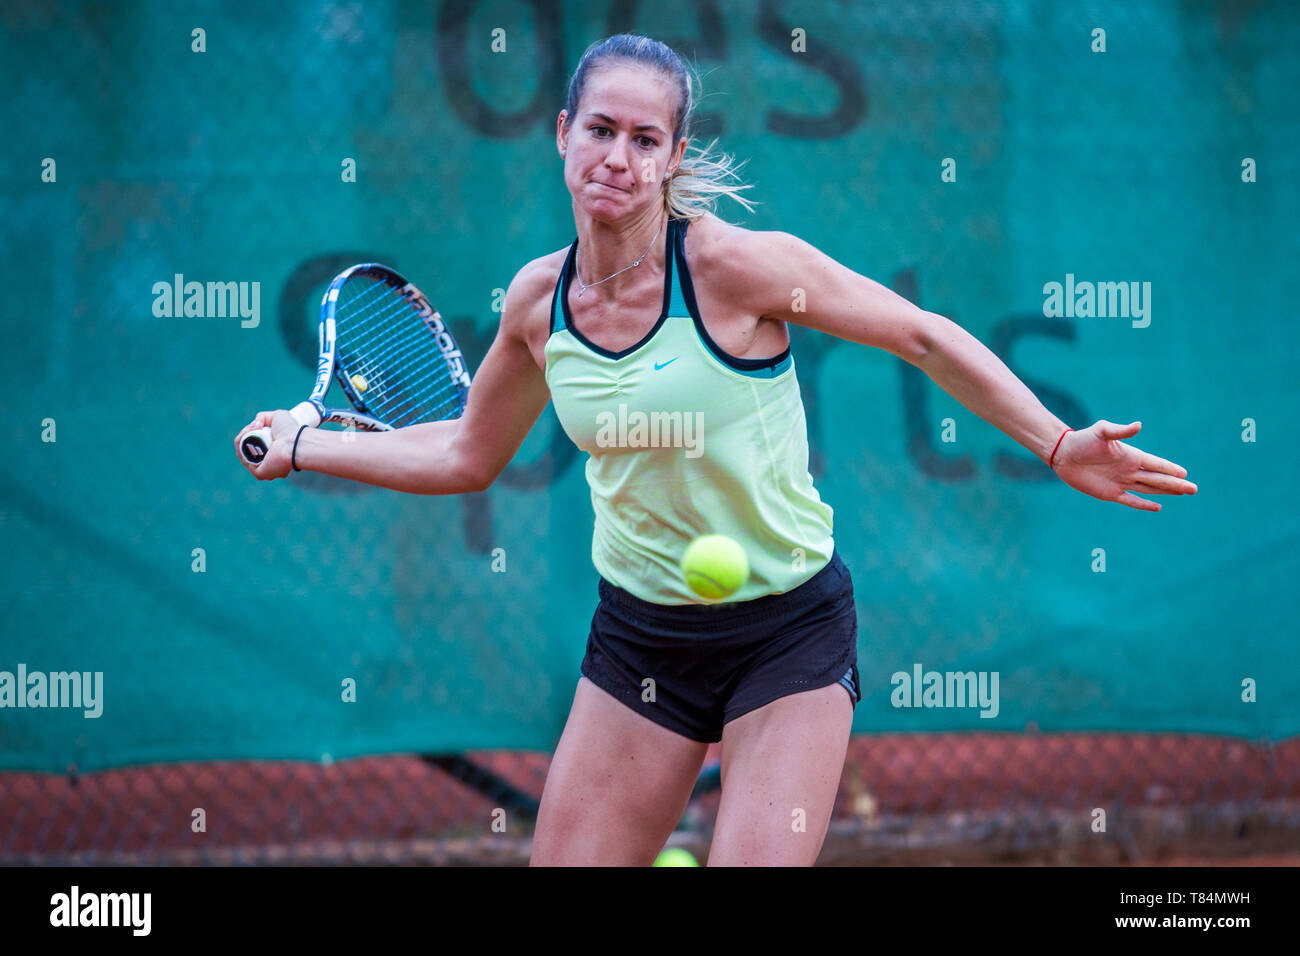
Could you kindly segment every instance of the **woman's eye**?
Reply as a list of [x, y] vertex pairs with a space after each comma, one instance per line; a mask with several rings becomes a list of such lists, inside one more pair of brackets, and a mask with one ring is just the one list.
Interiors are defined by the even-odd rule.
[[[654, 149], [657, 145], [656, 141], [652, 138], [648, 136], [642, 136], [637, 139], [643, 149]], [[605, 138], [604, 135], [610, 132], [609, 128], [602, 126], [590, 127], [592, 133], [599, 138]]]

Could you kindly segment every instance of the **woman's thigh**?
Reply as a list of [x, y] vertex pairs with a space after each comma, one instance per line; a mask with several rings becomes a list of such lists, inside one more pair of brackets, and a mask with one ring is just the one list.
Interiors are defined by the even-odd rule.
[[722, 743], [722, 795], [707, 865], [737, 865], [812, 866], [819, 854], [827, 831], [845, 760], [853, 715], [853, 703], [846, 688], [839, 683], [783, 697], [725, 724]]
[[531, 865], [651, 865], [685, 810], [709, 744], [688, 739], [640, 715], [583, 677], [579, 680], [571, 712], [547, 773], [532, 845]]

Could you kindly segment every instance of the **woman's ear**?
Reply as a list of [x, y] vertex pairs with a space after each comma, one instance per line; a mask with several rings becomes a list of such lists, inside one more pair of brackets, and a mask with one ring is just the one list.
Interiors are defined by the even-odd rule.
[[675, 151], [677, 160], [675, 164], [670, 164], [670, 169], [668, 173], [669, 177], [676, 174], [684, 161], [684, 157], [687, 140], [684, 138], [679, 141], [677, 149]]

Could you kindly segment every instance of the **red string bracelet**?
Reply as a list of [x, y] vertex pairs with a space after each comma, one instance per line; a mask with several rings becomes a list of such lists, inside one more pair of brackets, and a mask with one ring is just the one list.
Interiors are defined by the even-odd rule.
[[1050, 458], [1049, 459], [1049, 467], [1053, 467], [1054, 458], [1057, 451], [1066, 434], [1074, 430], [1067, 428], [1062, 434], [1058, 440]]

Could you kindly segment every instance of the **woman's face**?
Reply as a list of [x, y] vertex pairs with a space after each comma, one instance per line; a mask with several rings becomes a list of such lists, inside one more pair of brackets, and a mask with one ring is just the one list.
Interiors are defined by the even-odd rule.
[[567, 110], [560, 112], [557, 129], [557, 145], [565, 161], [565, 183], [578, 205], [595, 219], [611, 223], [644, 211], [651, 204], [661, 202], [663, 180], [680, 165], [686, 141], [672, 142], [672, 92], [667, 80], [654, 70], [622, 65], [602, 67], [590, 74], [576, 113], [566, 133]]

